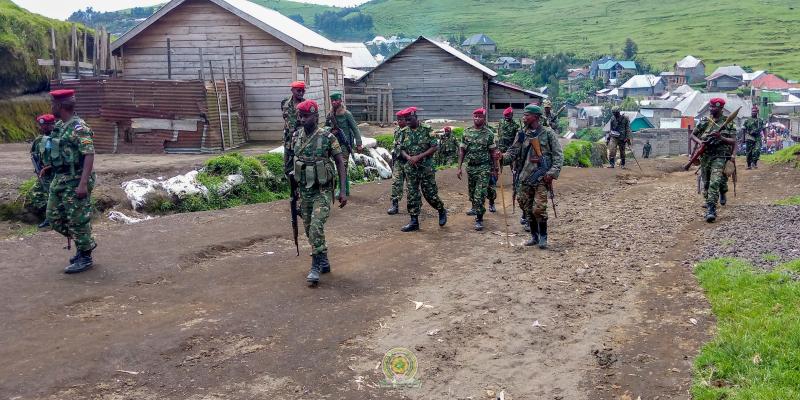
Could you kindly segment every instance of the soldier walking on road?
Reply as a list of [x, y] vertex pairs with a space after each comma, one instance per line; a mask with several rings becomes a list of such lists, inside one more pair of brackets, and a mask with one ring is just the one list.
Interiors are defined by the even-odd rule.
[[301, 81], [296, 81], [291, 84], [291, 91], [292, 95], [281, 102], [281, 109], [284, 122], [284, 166], [287, 176], [293, 168], [292, 162], [292, 157], [288, 154], [286, 150], [289, 146], [292, 139], [292, 134], [300, 127], [298, 122], [296, 106], [304, 101], [304, 96], [306, 88], [305, 82]]
[[496, 153], [495, 157], [502, 160], [502, 165], [521, 165], [520, 180], [519, 206], [529, 222], [532, 238], [524, 245], [529, 246], [538, 245], [542, 249], [547, 248], [547, 209], [548, 193], [552, 188], [552, 181], [558, 179], [563, 163], [563, 153], [556, 134], [553, 130], [542, 125], [542, 111], [540, 107], [533, 105], [525, 106], [523, 118], [524, 127], [516, 141], [505, 154]]
[[747, 169], [757, 168], [757, 162], [759, 161], [762, 143], [763, 132], [765, 128], [765, 124], [763, 120], [758, 117], [759, 108], [754, 104], [751, 111], [751, 117], [746, 120], [743, 126], [742, 130], [744, 134], [745, 143], [747, 158]]
[[49, 193], [46, 215], [55, 231], [70, 239], [74, 239], [76, 247], [76, 255], [70, 259], [70, 265], [63, 271], [68, 274], [86, 271], [93, 266], [92, 252], [97, 246], [92, 234], [91, 217], [92, 213], [91, 196], [95, 181], [95, 175], [93, 171], [94, 156], [93, 133], [86, 123], [75, 114], [76, 99], [74, 90], [57, 90], [51, 92], [53, 114], [59, 119], [51, 136], [49, 164], [54, 174]]
[[[46, 211], [50, 187], [54, 174], [52, 168], [48, 166], [50, 162], [50, 154], [52, 147], [51, 136], [56, 120], [55, 116], [51, 114], [44, 114], [36, 118], [40, 135], [33, 140], [30, 151], [32, 159], [39, 171], [37, 175], [37, 179], [32, 190], [32, 202], [31, 206], [41, 215], [45, 215]], [[40, 228], [44, 228], [50, 225], [49, 220], [45, 216], [44, 221], [37, 226]]]
[[[505, 153], [513, 144], [517, 136], [521, 129], [521, 125], [514, 118], [513, 109], [509, 107], [504, 110], [503, 114], [504, 118], [498, 123], [497, 142], [497, 147], [500, 152]], [[515, 178], [512, 183], [515, 190], [519, 191], [519, 179], [516, 179], [517, 175], [514, 171], [518, 171], [517, 165], [511, 165], [512, 174]], [[520, 224], [527, 228], [528, 226], [528, 222], [523, 212], [520, 218]]]
[[393, 162], [392, 166], [393, 174], [393, 180], [391, 192], [391, 207], [386, 213], [390, 215], [395, 215], [399, 213], [399, 201], [403, 198], [404, 185], [407, 180], [405, 171], [406, 161], [400, 153], [401, 145], [403, 138], [403, 131], [406, 126], [405, 118], [400, 116], [402, 111], [396, 113], [397, 121], [397, 127], [394, 132], [394, 146], [392, 152], [392, 156]]
[[447, 166], [457, 161], [458, 157], [458, 143], [452, 132], [452, 128], [449, 126], [443, 127], [443, 132], [438, 141], [438, 149], [434, 156], [434, 162], [435, 166]]
[[[342, 157], [344, 161], [346, 176], [349, 169], [349, 162], [351, 153], [354, 148], [357, 153], [363, 151], [362, 138], [358, 126], [351, 112], [347, 110], [342, 101], [342, 93], [336, 92], [330, 95], [332, 110], [327, 116], [325, 126], [328, 127], [338, 140], [342, 151]], [[346, 196], [350, 195], [349, 175], [346, 180], [345, 190]]]
[[612, 116], [610, 122], [610, 130], [606, 139], [606, 143], [609, 148], [609, 168], [615, 168], [615, 160], [618, 149], [620, 154], [620, 164], [621, 168], [625, 169], [626, 159], [626, 144], [630, 143], [631, 130], [630, 129], [630, 122], [626, 116], [622, 115], [619, 107], [615, 105], [612, 109]]
[[407, 126], [403, 131], [403, 139], [401, 143], [401, 155], [407, 162], [405, 168], [408, 181], [408, 197], [407, 206], [411, 221], [400, 230], [404, 232], [419, 231], [419, 223], [418, 219], [421, 209], [423, 195], [428, 203], [439, 212], [439, 225], [444, 226], [447, 221], [447, 212], [443, 203], [438, 194], [432, 157], [437, 149], [437, 143], [430, 126], [420, 124], [416, 112], [416, 107], [410, 107], [400, 112], [400, 118], [405, 118]]
[[[328, 258], [324, 230], [324, 226], [330, 214], [332, 193], [336, 183], [337, 171], [340, 186], [345, 184], [346, 174], [341, 148], [336, 138], [329, 130], [319, 127], [319, 111], [317, 103], [312, 100], [306, 100], [297, 105], [297, 117], [301, 128], [295, 131], [291, 139], [289, 152], [293, 157], [293, 170], [289, 177], [297, 183], [300, 199], [300, 210], [306, 235], [312, 250], [312, 265], [306, 279], [309, 284], [316, 285], [320, 279], [320, 274], [328, 273], [331, 269]], [[340, 190], [338, 195], [339, 207], [344, 207], [347, 203], [345, 191]]]
[[649, 141], [648, 139], [643, 147], [643, 150], [642, 157], [646, 159], [649, 158], [652, 150], [652, 146]]
[[718, 199], [722, 205], [726, 204], [727, 180], [724, 170], [727, 162], [731, 159], [736, 141], [735, 128], [730, 124], [722, 126], [726, 120], [723, 114], [725, 100], [721, 98], [712, 98], [710, 102], [710, 117], [703, 118], [692, 131], [691, 140], [698, 144], [705, 143], [706, 147], [700, 158], [700, 171], [704, 186], [703, 194], [707, 209], [705, 217], [706, 222], [714, 222], [717, 217], [716, 208]]
[[498, 169], [492, 156], [497, 147], [494, 132], [486, 125], [486, 110], [481, 108], [473, 111], [473, 126], [465, 130], [463, 138], [459, 148], [459, 163], [457, 177], [461, 180], [463, 173], [462, 163], [467, 160], [468, 191], [473, 210], [476, 216], [475, 229], [479, 231], [483, 230], [483, 217], [486, 211], [484, 204], [489, 188], [491, 175], [496, 177]]

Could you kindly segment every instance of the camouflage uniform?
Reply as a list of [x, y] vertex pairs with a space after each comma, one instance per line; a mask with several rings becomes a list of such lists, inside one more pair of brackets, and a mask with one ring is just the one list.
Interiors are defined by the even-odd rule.
[[340, 145], [334, 135], [328, 129], [320, 128], [312, 135], [306, 135], [305, 130], [301, 128], [294, 132], [290, 145], [294, 158], [294, 175], [297, 182], [300, 199], [300, 212], [302, 216], [305, 232], [312, 250], [312, 255], [327, 253], [324, 231], [324, 226], [330, 214], [332, 193], [338, 179], [336, 168], [332, 160], [336, 155], [342, 153]]
[[79, 199], [76, 194], [80, 181], [83, 168], [84, 155], [94, 155], [93, 133], [83, 120], [74, 115], [69, 121], [65, 122], [58, 121], [51, 135], [51, 147], [48, 165], [52, 167], [54, 174], [49, 190], [46, 216], [55, 231], [75, 241], [76, 247], [79, 251], [91, 251], [96, 245], [92, 234], [91, 219], [92, 208], [91, 201], [91, 193], [94, 186], [95, 178], [94, 171], [87, 184], [88, 194], [83, 199]]
[[402, 135], [404, 130], [401, 128], [397, 128], [394, 132], [394, 145], [393, 154], [394, 158], [393, 169], [394, 179], [392, 185], [391, 196], [391, 200], [398, 202], [403, 198], [404, 182], [406, 182], [406, 168], [407, 162], [400, 153], [401, 144], [403, 136]]
[[[35, 209], [38, 213], [45, 214], [49, 195], [50, 186], [54, 176], [52, 168], [46, 171], [36, 182], [31, 193], [31, 207]], [[31, 150], [31, 154], [37, 156], [41, 164], [40, 167], [45, 168], [50, 162], [50, 151], [52, 144], [50, 141], [51, 136], [47, 135], [39, 135], [32, 143]]]
[[648, 141], [643, 147], [643, 152], [642, 157], [646, 159], [649, 158], [652, 150], [652, 146]]
[[472, 208], [478, 215], [484, 215], [486, 210], [484, 204], [489, 190], [494, 188], [490, 188], [490, 178], [493, 167], [492, 158], [490, 152], [497, 148], [494, 133], [488, 126], [483, 126], [480, 130], [473, 127], [466, 129], [461, 143], [460, 148], [464, 149], [464, 159], [467, 163], [468, 187]]
[[521, 126], [515, 119], [507, 120], [505, 118], [498, 123], [497, 132], [497, 146], [500, 151], [504, 153], [510, 148], [516, 138], [517, 135], [521, 128]]
[[764, 121], [757, 117], [753, 118], [751, 117], [746, 120], [742, 129], [744, 136], [747, 155], [747, 162], [748, 168], [756, 166], [759, 159], [762, 143], [762, 133], [765, 126]]
[[[728, 179], [724, 172], [725, 165], [731, 157], [732, 151], [732, 146], [713, 139], [708, 142], [705, 152], [700, 158], [701, 172], [701, 176], [704, 183], [703, 196], [707, 204], [716, 206], [720, 193], [725, 194], [728, 190], [727, 183]], [[718, 121], [711, 117], [707, 117], [702, 119], [691, 133], [703, 141], [709, 140], [708, 135], [719, 130], [719, 125], [726, 120], [722, 116]], [[736, 133], [732, 124], [728, 124], [722, 131], [722, 137], [735, 139]]]
[[434, 162], [435, 166], [443, 166], [452, 164], [457, 162], [458, 154], [458, 144], [457, 140], [453, 134], [444, 133], [438, 140], [438, 149], [434, 156]]
[[[340, 143], [340, 146], [345, 167], [345, 171], [349, 171], [349, 166], [350, 152], [347, 146], [354, 151], [356, 147], [362, 145], [362, 138], [356, 122], [352, 114], [342, 105], [336, 112], [336, 114], [330, 113], [326, 116], [326, 121], [325, 126], [332, 129], [336, 125], [342, 132], [342, 138], [348, 143], [346, 147], [344, 143]], [[346, 182], [346, 194], [349, 195], [349, 175]], [[334, 118], [336, 122], [334, 124]]]
[[609, 161], [613, 167], [614, 163], [617, 152], [619, 148], [621, 165], [625, 166], [626, 142], [630, 137], [631, 133], [629, 120], [626, 116], [622, 115], [618, 118], [612, 115], [610, 122], [610, 130], [613, 132], [618, 132], [619, 136], [615, 137], [609, 133], [609, 139], [610, 143], [609, 148]]
[[[285, 122], [284, 129], [284, 136], [283, 138], [284, 150], [288, 149], [291, 144], [292, 136], [295, 131], [300, 128], [297, 116], [297, 110], [296, 106], [300, 103], [295, 104], [293, 96], [291, 96], [281, 101], [281, 109], [283, 118]], [[284, 151], [284, 169], [287, 176], [291, 170], [292, 172], [293, 165], [293, 161], [290, 154], [286, 151]]]
[[[408, 195], [407, 205], [408, 213], [412, 216], [419, 216], [422, 204], [421, 196], [434, 208], [440, 212], [444, 211], [444, 205], [438, 194], [438, 190], [435, 179], [435, 171], [432, 159], [429, 157], [419, 161], [415, 166], [408, 162], [405, 167], [407, 181]], [[420, 124], [416, 129], [405, 127], [402, 133], [401, 149], [411, 156], [420, 154], [437, 145], [437, 140], [432, 134], [432, 130], [430, 126]]]

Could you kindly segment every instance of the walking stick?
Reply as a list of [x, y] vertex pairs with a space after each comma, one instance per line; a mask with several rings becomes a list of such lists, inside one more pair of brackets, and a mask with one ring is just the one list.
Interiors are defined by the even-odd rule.
[[511, 247], [509, 235], [509, 226], [505, 198], [505, 193], [502, 176], [502, 165], [498, 171], [498, 181], [500, 185], [500, 190], [503, 212], [505, 227], [505, 234], [507, 245]]
[[631, 144], [626, 142], [627, 145], [630, 150], [631, 150], [632, 156], [637, 165], [640, 170], [640, 172], [644, 172], [643, 171], [636, 157], [633, 149], [631, 145]]

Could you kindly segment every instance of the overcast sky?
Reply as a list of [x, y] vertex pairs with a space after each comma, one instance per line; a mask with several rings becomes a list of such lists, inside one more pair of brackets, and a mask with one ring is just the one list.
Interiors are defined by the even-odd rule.
[[[97, 11], [112, 11], [139, 6], [148, 6], [167, 2], [169, 0], [12, 0], [13, 2], [30, 11], [44, 15], [51, 18], [64, 20], [73, 12], [90, 6]], [[366, 0], [295, 0], [301, 2], [322, 4], [338, 6], [351, 6], [360, 4], [366, 2]]]

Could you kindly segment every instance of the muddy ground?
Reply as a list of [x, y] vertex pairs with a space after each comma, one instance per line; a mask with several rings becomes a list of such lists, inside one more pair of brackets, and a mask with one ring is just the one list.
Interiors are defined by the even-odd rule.
[[[699, 221], [702, 210], [691, 173], [677, 172], [682, 160], [648, 160], [641, 163], [645, 171], [566, 168], [557, 184], [558, 218], [551, 217], [551, 248], [546, 251], [522, 247], [525, 236], [517, 222], [520, 213], [508, 216], [512, 247], [497, 233], [504, 229], [502, 212], [488, 216], [486, 232], [472, 231], [465, 185], [451, 170], [436, 174], [442, 196], [452, 216], [446, 228], [437, 227], [433, 210], [424, 207], [421, 232], [406, 234], [399, 232], [408, 215], [387, 216], [389, 182], [356, 186], [347, 208], [335, 210], [326, 228], [333, 270], [316, 290], [305, 287], [309, 247], [302, 241], [300, 257], [295, 257], [286, 201], [227, 210], [167, 216], [135, 225], [98, 224], [94, 270], [72, 277], [60, 273], [69, 255], [61, 238], [51, 231], [0, 242], [0, 360], [0, 398], [29, 399], [489, 399], [503, 394], [505, 399], [687, 399], [692, 359], [713, 331], [713, 318], [691, 272], [691, 262], [712, 228], [734, 221], [752, 205], [765, 205], [800, 191], [800, 172], [776, 167], [741, 172], [738, 196], [722, 209], [717, 226]], [[420, 388], [398, 390], [380, 388], [384, 377], [379, 364], [385, 352], [394, 347], [409, 348], [418, 358]], [[510, 193], [506, 179], [507, 212], [511, 213]]]

